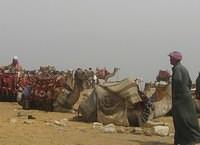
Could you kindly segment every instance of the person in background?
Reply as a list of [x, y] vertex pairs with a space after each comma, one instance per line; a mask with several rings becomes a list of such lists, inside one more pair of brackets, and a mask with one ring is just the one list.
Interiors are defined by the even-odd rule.
[[5, 70], [9, 70], [7, 71], [13, 73], [17, 73], [21, 71], [22, 71], [22, 66], [20, 64], [17, 56], [14, 56], [12, 60], [12, 63], [9, 65], [4, 67]]
[[200, 99], [200, 71], [199, 74], [196, 80], [196, 98]]
[[96, 80], [95, 79], [95, 75], [96, 77], [95, 73], [91, 67], [90, 67], [88, 71], [89, 75], [89, 79], [91, 87], [93, 88], [95, 85]]
[[182, 57], [181, 53], [177, 51], [174, 51], [169, 54], [170, 60], [171, 65], [173, 65], [172, 72], [172, 112], [173, 120], [175, 131], [174, 141], [174, 145], [193, 145], [200, 142], [200, 130], [197, 115], [196, 110], [191, 94], [191, 88], [192, 82], [188, 71], [181, 63]]

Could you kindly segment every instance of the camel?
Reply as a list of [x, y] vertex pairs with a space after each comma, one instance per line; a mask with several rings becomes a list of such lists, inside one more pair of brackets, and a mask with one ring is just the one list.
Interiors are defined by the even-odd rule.
[[65, 89], [65, 93], [59, 94], [56, 99], [54, 103], [53, 104], [53, 111], [58, 112], [66, 112], [70, 110], [68, 109], [72, 109], [74, 105], [78, 100], [80, 96], [80, 94], [83, 90], [84, 89], [83, 84], [84, 86], [84, 81], [88, 79], [87, 76], [87, 75], [84, 71], [79, 69], [75, 72], [74, 85], [73, 90], [70, 92], [66, 90]]
[[196, 91], [196, 86], [197, 85], [193, 84], [191, 90], [192, 97], [194, 101], [194, 105], [195, 105], [198, 116], [199, 118], [200, 116], [200, 97]]
[[156, 86], [156, 90], [155, 91], [151, 97], [148, 97], [141, 102], [139, 102], [133, 105], [128, 106], [128, 117], [130, 125], [135, 126], [141, 126], [147, 122], [149, 120], [151, 120], [165, 115], [169, 113], [171, 109], [172, 105], [171, 93], [171, 84], [162, 85], [158, 84], [160, 85]]
[[103, 81], [108, 82], [108, 78], [109, 79], [117, 74], [117, 72], [121, 69], [116, 67], [115, 67], [112, 73], [109, 72], [105, 69], [100, 69], [102, 70], [97, 69], [96, 75], [98, 79], [105, 80]]
[[129, 126], [129, 122], [132, 126], [132, 117], [135, 116], [137, 117], [135, 113], [135, 109], [140, 110], [138, 111], [142, 113], [144, 108], [143, 104], [145, 104], [145, 100], [143, 102], [144, 96], [141, 91], [140, 93], [139, 86], [136, 80], [128, 78], [127, 78], [117, 82], [111, 82], [103, 84], [96, 85], [93, 91], [89, 97], [85, 101], [81, 103], [78, 109], [78, 117], [80, 120], [87, 121], [97, 121], [101, 122], [105, 124], [110, 123], [114, 123], [117, 125], [125, 126]]
[[65, 80], [69, 87], [73, 90], [74, 84], [74, 71], [72, 70], [68, 70], [68, 71], [63, 73], [63, 75], [65, 79]]
[[141, 101], [141, 99], [138, 93], [138, 88], [136, 83], [133, 79], [127, 78], [117, 82], [112, 82], [101, 84], [96, 85], [93, 90], [90, 96], [84, 101], [79, 105], [77, 119], [80, 120], [88, 122], [93, 121], [91, 122], [96, 121], [101, 122], [105, 124], [110, 123], [114, 123], [117, 125], [128, 126], [127, 109], [127, 105], [129, 104], [133, 104], [136, 102]]
[[[20, 95], [18, 98], [18, 103], [23, 106], [24, 109], [29, 109], [31, 108], [36, 109], [40, 109], [48, 111], [50, 111], [65, 112], [72, 108], [73, 106], [79, 98], [80, 97], [80, 93], [83, 89], [83, 84], [86, 79], [87, 81], [87, 76], [84, 71], [80, 70], [82, 69], [77, 69], [75, 72], [73, 84], [75, 85], [71, 88], [67, 83], [65, 74], [64, 76], [60, 75], [56, 75], [56, 80], [53, 80], [54, 83], [51, 85], [54, 85], [53, 90], [48, 90], [46, 93], [39, 89], [38, 91], [37, 89], [33, 92], [32, 86], [28, 86], [24, 88], [22, 95], [22, 98]], [[35, 100], [31, 98], [33, 98], [35, 94], [40, 96], [41, 92], [42, 91], [43, 96], [47, 99], [41, 102], [40, 103], [40, 99], [45, 99], [43, 98], [38, 98], [38, 96], [35, 96], [38, 101], [33, 101]], [[48, 99], [50, 96], [50, 100]], [[72, 80], [71, 77], [70, 80]]]
[[[171, 88], [171, 84], [169, 81], [168, 84], [164, 85], [156, 86], [156, 91], [152, 96], [153, 99], [155, 99], [154, 108], [154, 110], [151, 116], [151, 118], [156, 118], [162, 116], [171, 112], [172, 104], [172, 99]], [[200, 116], [200, 99], [198, 97], [197, 98], [193, 92], [193, 99], [194, 103], [198, 116], [199, 118]]]
[[[158, 81], [155, 86], [155, 91], [152, 96], [147, 97], [144, 93], [139, 90], [139, 85], [135, 82], [130, 83], [130, 81], [123, 81], [123, 80], [119, 82], [125, 85], [121, 85], [127, 87], [118, 87], [116, 92], [110, 91], [110, 87], [106, 88], [106, 84], [102, 85], [97, 85], [91, 95], [86, 101], [81, 103], [78, 110], [78, 116], [80, 116], [80, 120], [87, 121], [99, 121], [105, 123], [114, 123], [117, 125], [129, 126], [127, 125], [136, 126], [140, 126], [144, 124], [149, 120], [162, 116], [166, 115], [171, 109], [171, 84], [169, 81], [164, 83], [162, 81]], [[118, 92], [123, 92], [121, 91], [125, 91], [124, 95], [121, 96]], [[130, 93], [132, 97], [124, 97]], [[114, 83], [113, 87], [118, 86], [120, 86]], [[139, 97], [141, 99], [135, 99]]]
[[[152, 95], [156, 100], [154, 107], [155, 110], [154, 111], [151, 117], [154, 118], [155, 118], [165, 115], [168, 111], [170, 114], [171, 110], [172, 100], [171, 89], [171, 85], [169, 81], [168, 84], [167, 84], [163, 86], [157, 86], [156, 88], [156, 92]], [[191, 91], [193, 95], [194, 104], [198, 115], [199, 118], [200, 116], [200, 98], [196, 97], [195, 92], [194, 94], [194, 90]]]
[[116, 67], [115, 67], [113, 72], [107, 75], [106, 75], [104, 80], [106, 81], [104, 82], [108, 82], [108, 79], [116, 75], [117, 73], [120, 69]]
[[148, 96], [152, 96], [155, 91], [155, 87], [153, 82], [147, 82], [149, 83], [145, 83], [144, 92], [145, 95]]
[[158, 82], [155, 86], [156, 90], [154, 94], [153, 94], [151, 99], [153, 100], [153, 107], [154, 109], [152, 113], [152, 119], [155, 118], [157, 118], [163, 116], [167, 114], [171, 111], [172, 107], [172, 103], [171, 86], [171, 82], [167, 82], [163, 83]]

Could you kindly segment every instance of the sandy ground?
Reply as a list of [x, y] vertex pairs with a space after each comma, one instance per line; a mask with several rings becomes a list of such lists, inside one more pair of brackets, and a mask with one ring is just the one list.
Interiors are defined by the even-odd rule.
[[[136, 135], [132, 133], [105, 133], [101, 130], [96, 128], [94, 129], [92, 123], [86, 123], [73, 121], [69, 121], [76, 115], [72, 113], [63, 113], [47, 112], [35, 110], [22, 110], [20, 106], [16, 103], [10, 103], [0, 102], [0, 145], [169, 145], [173, 143], [173, 137], [146, 136], [144, 135]], [[171, 124], [172, 122], [171, 117], [167, 117], [159, 119]], [[28, 115], [31, 115], [37, 119], [31, 119], [26, 122]], [[56, 122], [65, 122], [62, 125], [56, 124]], [[171, 130], [173, 133], [173, 129], [171, 126]]]

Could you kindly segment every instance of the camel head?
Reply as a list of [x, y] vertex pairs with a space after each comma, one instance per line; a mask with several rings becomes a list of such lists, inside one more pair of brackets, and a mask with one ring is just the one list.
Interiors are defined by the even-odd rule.
[[170, 81], [171, 75], [167, 70], [160, 70], [158, 76], [156, 77], [156, 81], [159, 81], [157, 82], [162, 81], [169, 82]]
[[170, 95], [171, 89], [170, 90], [171, 86], [170, 87], [171, 83], [170, 80], [171, 76], [168, 71], [160, 71], [158, 77], [157, 75], [156, 81], [154, 85], [155, 85], [156, 90], [153, 96], [154, 96], [155, 100], [158, 101], [162, 99], [163, 97], [168, 96]]
[[169, 72], [167, 71], [163, 71], [161, 70], [158, 75], [156, 79], [155, 86], [157, 88], [163, 88], [169, 85], [170, 84], [170, 80], [171, 76]]
[[116, 72], [120, 70], [120, 68], [116, 67], [114, 67], [114, 71]]
[[78, 85], [83, 88], [84, 83], [87, 81], [88, 81], [89, 77], [88, 79], [88, 75], [87, 72], [79, 68], [75, 71], [74, 78], [74, 79], [77, 84]]

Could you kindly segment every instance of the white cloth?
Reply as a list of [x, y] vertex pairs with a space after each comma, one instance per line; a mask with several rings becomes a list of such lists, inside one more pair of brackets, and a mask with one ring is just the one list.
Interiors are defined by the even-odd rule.
[[18, 57], [16, 56], [14, 56], [13, 59], [18, 60]]

